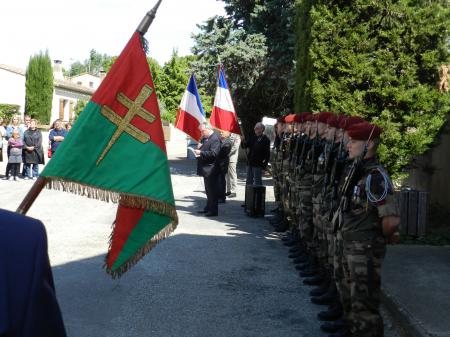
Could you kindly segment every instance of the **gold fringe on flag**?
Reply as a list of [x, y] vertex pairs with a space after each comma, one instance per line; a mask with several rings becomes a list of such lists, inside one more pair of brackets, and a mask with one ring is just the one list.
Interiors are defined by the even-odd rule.
[[[168, 237], [176, 228], [178, 224], [178, 219], [175, 219], [154, 236], [142, 247], [131, 257], [128, 260], [115, 270], [113, 271], [107, 267], [108, 254], [105, 258], [105, 263], [103, 267], [105, 268], [107, 273], [114, 279], [119, 278], [132, 267], [136, 264], [151, 250], [161, 241]], [[115, 230], [115, 223], [113, 223], [113, 230], [110, 237], [110, 245], [109, 252], [111, 248], [112, 240]]]
[[118, 278], [132, 267], [160, 242], [170, 235], [176, 228], [178, 224], [178, 218], [175, 206], [162, 201], [146, 197], [139, 196], [102, 189], [77, 182], [70, 181], [55, 177], [46, 177], [47, 183], [46, 187], [50, 189], [73, 193], [82, 196], [103, 201], [116, 203], [128, 207], [143, 209], [169, 217], [172, 221], [155, 235], [129, 259], [117, 269], [113, 271], [107, 268], [106, 263], [116, 228], [114, 221], [112, 231], [110, 235], [108, 254], [106, 255], [104, 267], [107, 273], [111, 275], [113, 279]]

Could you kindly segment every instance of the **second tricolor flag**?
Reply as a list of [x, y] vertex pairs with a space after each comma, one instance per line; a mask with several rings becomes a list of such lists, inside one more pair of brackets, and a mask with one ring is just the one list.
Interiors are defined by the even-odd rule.
[[231, 133], [240, 134], [240, 128], [238, 122], [237, 115], [232, 101], [231, 96], [228, 85], [226, 81], [225, 73], [222, 65], [219, 68], [218, 80], [218, 84], [214, 101], [214, 105], [212, 111], [210, 121], [211, 125], [219, 129], [231, 132]]

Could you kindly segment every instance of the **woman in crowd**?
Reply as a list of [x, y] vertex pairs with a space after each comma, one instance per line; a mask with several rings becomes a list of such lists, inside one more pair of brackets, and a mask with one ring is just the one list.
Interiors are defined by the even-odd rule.
[[58, 119], [54, 123], [54, 128], [50, 131], [49, 136], [49, 140], [51, 144], [51, 150], [52, 156], [53, 156], [55, 152], [67, 135], [68, 131], [62, 127], [62, 121]]
[[[22, 155], [23, 141], [20, 136], [20, 132], [17, 130], [12, 131], [12, 137], [8, 141], [9, 151], [8, 164], [10, 167], [11, 175], [8, 180], [13, 180], [17, 181], [20, 171], [20, 165], [22, 162]], [[8, 174], [7, 177], [8, 179]]]
[[44, 164], [44, 155], [42, 145], [42, 135], [41, 131], [37, 129], [37, 123], [36, 119], [31, 119], [29, 128], [24, 134], [24, 155], [25, 175], [25, 179], [36, 179], [39, 175], [39, 171], [38, 164]]
[[3, 139], [6, 135], [6, 129], [3, 124], [4, 122], [3, 118], [0, 117], [0, 162], [4, 161], [3, 160]]
[[[20, 124], [20, 116], [18, 115], [14, 115], [11, 120], [11, 123], [7, 126], [6, 131], [6, 139], [8, 140], [11, 138], [14, 131], [18, 131], [21, 140], [22, 139], [23, 139], [24, 130], [24, 126]], [[7, 180], [10, 175], [10, 169], [11, 167], [8, 159], [8, 164], [6, 165], [5, 180], [6, 178]], [[9, 159], [9, 156], [10, 146], [8, 145], [7, 151], [7, 155]], [[20, 167], [20, 162], [19, 165]]]

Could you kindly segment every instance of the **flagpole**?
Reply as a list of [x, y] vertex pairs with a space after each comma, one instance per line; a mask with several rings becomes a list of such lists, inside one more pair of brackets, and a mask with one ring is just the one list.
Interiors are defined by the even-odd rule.
[[[17, 213], [25, 215], [28, 211], [47, 183], [47, 179], [43, 177], [38, 177], [38, 178], [20, 204], [16, 211]], [[138, 26], [136, 30], [142, 37], [147, 32], [155, 17], [158, 9], [162, 1], [163, 0], [158, 0], [155, 6], [148, 12], [146, 14]]]

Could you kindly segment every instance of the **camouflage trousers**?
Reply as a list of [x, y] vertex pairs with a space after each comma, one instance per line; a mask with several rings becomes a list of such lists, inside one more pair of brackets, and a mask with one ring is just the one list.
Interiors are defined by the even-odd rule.
[[299, 224], [299, 228], [301, 236], [307, 246], [308, 249], [313, 249], [313, 236], [314, 232], [313, 223], [313, 210], [311, 190], [307, 185], [301, 185], [298, 192], [300, 201], [298, 213]]
[[313, 198], [313, 214], [314, 236], [313, 244], [314, 250], [314, 254], [317, 258], [320, 265], [325, 268], [328, 266], [328, 248], [327, 233], [326, 231], [328, 219], [324, 216], [325, 210], [323, 210], [320, 193], [319, 195]]
[[335, 274], [336, 284], [339, 291], [344, 310], [345, 316], [349, 324], [352, 337], [381, 337], [384, 335], [383, 328], [383, 321], [379, 311], [381, 287], [381, 268], [386, 249], [384, 237], [369, 241], [343, 241], [341, 233], [338, 233], [335, 242], [336, 253], [335, 254]]

